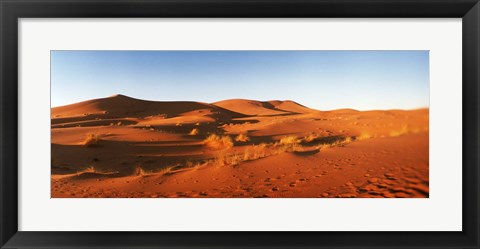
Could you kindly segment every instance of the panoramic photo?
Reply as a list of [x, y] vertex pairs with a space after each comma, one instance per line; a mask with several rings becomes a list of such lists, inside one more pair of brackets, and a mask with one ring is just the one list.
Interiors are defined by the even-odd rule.
[[51, 51], [51, 198], [429, 198], [429, 51], [158, 51]]

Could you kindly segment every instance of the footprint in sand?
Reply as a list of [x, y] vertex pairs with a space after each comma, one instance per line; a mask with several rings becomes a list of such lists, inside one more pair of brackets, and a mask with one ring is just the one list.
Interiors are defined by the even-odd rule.
[[402, 192], [397, 192], [399, 193], [395, 193], [395, 197], [400, 198], [407, 198], [411, 196], [406, 193]]
[[394, 198], [395, 196], [396, 195], [388, 192], [383, 192], [382, 195], [383, 196], [386, 198]]
[[420, 183], [421, 181], [419, 179], [413, 178], [404, 178], [403, 180], [407, 182], [407, 183], [416, 184]]
[[422, 184], [409, 184], [408, 186], [409, 188], [421, 193], [422, 194], [428, 196], [429, 194], [429, 187]]
[[376, 185], [378, 186], [376, 187], [381, 188], [387, 188], [387, 185], [383, 183], [380, 183]]
[[371, 178], [367, 180], [369, 181], [367, 182], [372, 183], [376, 183], [380, 180], [377, 178]]
[[357, 195], [352, 193], [346, 193], [344, 194], [340, 194], [335, 197], [342, 198], [353, 198], [357, 197]]

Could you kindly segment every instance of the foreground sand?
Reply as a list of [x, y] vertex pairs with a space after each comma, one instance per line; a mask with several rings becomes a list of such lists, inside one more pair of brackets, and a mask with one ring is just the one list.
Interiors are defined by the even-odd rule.
[[[255, 197], [429, 197], [428, 109], [405, 111], [397, 110], [360, 112], [348, 109], [325, 112], [310, 109], [291, 101], [274, 101], [264, 102], [245, 100], [230, 100], [209, 104], [193, 102], [156, 102], [139, 100], [120, 95], [89, 101], [52, 109], [52, 197], [68, 198], [89, 197], [238, 197], [242, 198]], [[205, 143], [205, 139], [213, 134], [233, 140], [233, 146]], [[84, 140], [88, 134], [94, 134], [98, 141], [88, 146]], [[245, 135], [243, 139], [234, 140], [240, 134]]]

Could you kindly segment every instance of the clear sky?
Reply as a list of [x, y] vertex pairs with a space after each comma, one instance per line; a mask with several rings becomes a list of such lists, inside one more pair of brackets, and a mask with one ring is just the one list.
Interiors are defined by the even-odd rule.
[[226, 99], [238, 98], [260, 100], [292, 100], [312, 108], [323, 110], [350, 108], [361, 110], [382, 109], [411, 109], [429, 106], [429, 51], [424, 51], [51, 51], [51, 92], [52, 106], [59, 106], [96, 98], [106, 97], [116, 94], [122, 94], [136, 98], [161, 101], [198, 101], [210, 103]]

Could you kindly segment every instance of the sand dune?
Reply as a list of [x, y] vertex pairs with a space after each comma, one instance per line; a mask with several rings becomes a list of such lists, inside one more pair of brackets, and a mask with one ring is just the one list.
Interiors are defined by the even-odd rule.
[[177, 116], [186, 113], [199, 110], [207, 112], [211, 115], [217, 115], [229, 117], [243, 117], [240, 114], [212, 105], [205, 103], [189, 101], [167, 101], [163, 102], [157, 101], [149, 101], [132, 98], [121, 94], [117, 94], [110, 97], [91, 100], [64, 106], [52, 108], [52, 112], [51, 113], [53, 118], [70, 117], [104, 114], [108, 114], [108, 116], [135, 117], [143, 117], [151, 115], [163, 115], [167, 117]]
[[269, 101], [276, 109], [288, 112], [295, 113], [310, 113], [315, 111], [317, 110], [311, 109], [309, 108], [293, 101], [287, 100], [285, 101]]
[[429, 197], [428, 134], [429, 109], [359, 111], [351, 109], [324, 111], [314, 110], [292, 101], [262, 101], [238, 99], [226, 100], [210, 104], [192, 101], [170, 102], [140, 100], [121, 95], [115, 95], [110, 97], [91, 100], [64, 106], [52, 108], [51, 120], [52, 156], [52, 197], [295, 197]]
[[285, 115], [303, 113], [307, 113], [315, 110], [310, 109], [292, 101], [260, 101], [241, 99], [232, 99], [230, 100], [226, 100], [213, 103], [215, 105], [235, 112], [240, 113], [247, 115], [258, 116], [266, 116]]

